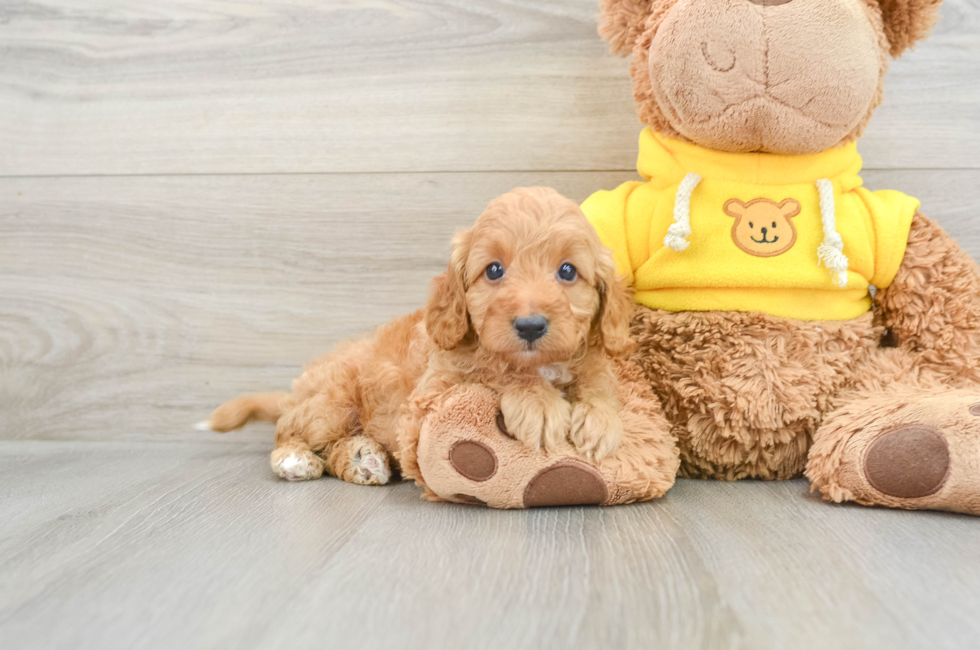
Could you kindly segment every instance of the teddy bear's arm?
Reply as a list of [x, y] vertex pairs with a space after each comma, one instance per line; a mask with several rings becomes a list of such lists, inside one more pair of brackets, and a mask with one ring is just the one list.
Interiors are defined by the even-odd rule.
[[920, 355], [926, 366], [959, 381], [980, 381], [980, 269], [975, 262], [942, 227], [918, 212], [914, 217], [904, 259], [892, 284], [876, 294], [876, 322], [889, 330], [891, 343], [909, 352]]

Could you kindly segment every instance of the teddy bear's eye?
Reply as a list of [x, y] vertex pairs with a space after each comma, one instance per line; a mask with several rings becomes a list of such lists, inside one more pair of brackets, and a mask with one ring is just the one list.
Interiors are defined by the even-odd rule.
[[777, 223], [775, 222], [772, 223], [772, 228], [776, 229], [775, 228], [777, 227]]
[[749, 224], [750, 228], [753, 228], [754, 230], [754, 223], [750, 221]]
[[501, 279], [504, 275], [504, 267], [499, 263], [492, 263], [486, 267], [485, 274], [488, 280], [495, 281]]

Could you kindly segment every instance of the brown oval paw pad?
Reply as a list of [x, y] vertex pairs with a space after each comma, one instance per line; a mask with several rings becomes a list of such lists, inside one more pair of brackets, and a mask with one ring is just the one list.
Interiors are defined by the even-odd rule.
[[487, 502], [474, 496], [469, 495], [460, 493], [458, 493], [453, 496], [453, 500], [459, 503], [468, 505], [487, 506]]
[[488, 447], [479, 442], [463, 440], [454, 444], [449, 453], [449, 460], [453, 468], [461, 475], [471, 480], [478, 482], [486, 481], [494, 476], [497, 470], [497, 459], [493, 451]]
[[865, 455], [864, 470], [869, 483], [881, 493], [898, 498], [918, 498], [932, 495], [939, 491], [947, 479], [950, 461], [949, 449], [945, 438], [937, 428], [924, 425], [906, 425], [885, 432], [872, 442]]
[[980, 403], [979, 403], [972, 405], [969, 410], [970, 414], [974, 416], [980, 417]]
[[607, 498], [607, 488], [604, 480], [597, 471], [587, 466], [565, 460], [541, 471], [530, 482], [524, 492], [524, 506], [528, 508], [535, 507], [583, 505], [596, 505], [604, 503]]

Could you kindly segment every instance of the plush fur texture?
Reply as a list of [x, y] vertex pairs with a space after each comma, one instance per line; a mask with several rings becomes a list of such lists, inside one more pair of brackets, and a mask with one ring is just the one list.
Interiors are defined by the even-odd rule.
[[892, 56], [897, 58], [908, 49], [912, 48], [916, 42], [926, 38], [938, 19], [938, 11], [942, 0], [865, 0], [872, 6], [877, 5], [882, 14], [884, 28], [889, 44], [889, 51]]
[[[637, 307], [631, 331], [639, 346], [633, 360], [643, 368], [671, 423], [681, 454], [680, 475], [731, 480], [742, 478], [781, 479], [805, 474], [826, 499], [905, 508], [935, 508], [980, 514], [980, 276], [978, 266], [938, 225], [919, 213], [913, 222], [904, 259], [893, 284], [875, 294], [874, 312], [852, 321], [806, 323], [754, 313], [712, 312], [657, 312]], [[603, 0], [600, 30], [614, 52], [633, 55], [631, 71], [640, 119], [665, 135], [723, 151], [807, 154], [854, 140], [862, 134], [881, 98], [889, 57], [897, 57], [927, 35], [937, 18], [939, 0], [821, 0], [768, 3], [745, 0], [706, 4], [695, 0]]]
[[854, 360], [870, 356], [878, 343], [870, 315], [857, 321], [805, 323], [756, 313], [722, 312], [664, 312], [638, 307], [633, 322], [633, 334], [639, 344], [635, 360], [645, 370], [677, 437], [682, 459], [681, 476], [733, 480], [744, 478], [787, 479], [802, 474], [812, 438], [832, 399], [849, 381]]
[[[631, 296], [615, 275], [615, 265], [577, 205], [548, 188], [518, 189], [493, 201], [471, 229], [455, 237], [449, 271], [435, 279], [427, 308], [384, 326], [367, 338], [340, 345], [334, 352], [308, 366], [289, 394], [245, 395], [219, 407], [206, 424], [215, 431], [231, 431], [254, 419], [276, 422], [276, 448], [271, 459], [273, 470], [288, 480], [315, 479], [325, 472], [357, 484], [384, 484], [401, 463], [405, 475], [425, 486], [426, 480], [416, 461], [421, 429], [432, 409], [459, 386], [479, 386], [502, 414], [511, 438], [499, 438], [500, 456], [525, 455], [546, 466], [559, 458], [574, 457], [586, 467], [605, 460], [605, 488], [616, 502], [653, 498], [669, 488], [676, 470], [676, 449], [653, 395], [636, 387], [637, 379], [612, 362], [634, 350], [629, 334]], [[515, 319], [544, 316], [548, 329], [537, 341], [520, 338]], [[512, 465], [494, 485], [530, 484], [526, 466]], [[437, 447], [459, 431], [438, 432], [429, 426], [431, 444]], [[522, 505], [485, 492], [483, 501], [503, 508]], [[432, 464], [433, 476], [452, 470]], [[631, 409], [622, 418], [619, 411], [625, 402]], [[488, 271], [496, 266], [500, 277]]]

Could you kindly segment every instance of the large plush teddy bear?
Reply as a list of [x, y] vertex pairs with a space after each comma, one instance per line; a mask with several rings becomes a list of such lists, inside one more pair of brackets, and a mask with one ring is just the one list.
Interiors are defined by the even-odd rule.
[[[898, 192], [865, 190], [856, 143], [881, 100], [887, 63], [925, 36], [935, 21], [940, 0], [602, 0], [600, 32], [615, 52], [633, 55], [631, 70], [639, 116], [648, 127], [640, 137], [639, 180], [590, 197], [582, 208], [636, 291], [637, 308], [631, 329], [638, 346], [634, 359], [661, 402], [679, 447], [681, 477], [785, 479], [805, 475], [826, 499], [913, 509], [943, 509], [980, 514], [980, 269], [938, 225], [919, 212], [919, 201]], [[431, 413], [418, 443], [422, 471], [409, 472], [434, 495], [472, 494], [473, 484], [453, 470], [444, 442], [491, 429], [496, 396], [469, 394]], [[529, 484], [535, 472], [555, 461], [512, 445], [500, 449], [502, 455], [531, 457], [534, 468], [512, 463], [504, 481], [517, 487]], [[622, 502], [657, 495], [651, 492], [611, 501], [608, 487], [590, 492], [572, 482], [552, 481], [552, 492], [578, 495], [566, 502]], [[479, 500], [510, 507], [536, 503], [498, 500], [493, 492]], [[630, 489], [607, 470], [604, 475], [622, 494]]]

